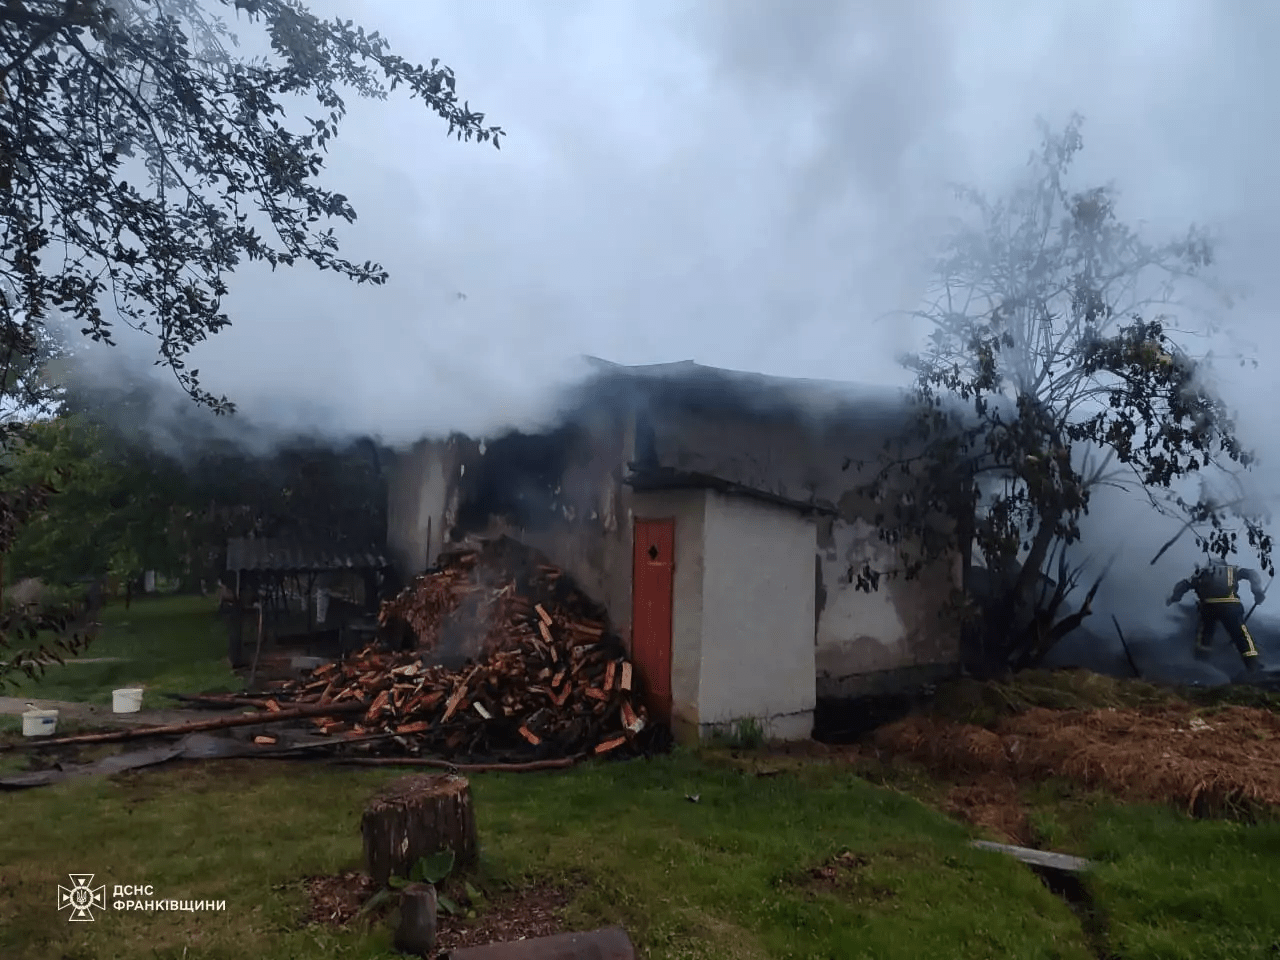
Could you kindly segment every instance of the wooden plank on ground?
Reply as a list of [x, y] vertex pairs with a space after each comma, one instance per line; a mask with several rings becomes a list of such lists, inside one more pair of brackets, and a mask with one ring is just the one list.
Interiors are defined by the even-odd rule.
[[1030, 866], [1075, 873], [1086, 871], [1091, 865], [1089, 860], [1065, 854], [979, 840], [972, 843], [974, 847], [1010, 855]]

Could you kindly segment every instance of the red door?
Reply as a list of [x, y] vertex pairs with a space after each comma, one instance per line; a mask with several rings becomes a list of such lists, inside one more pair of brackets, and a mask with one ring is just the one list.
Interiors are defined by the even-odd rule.
[[647, 690], [650, 708], [658, 718], [669, 722], [671, 703], [671, 659], [674, 547], [674, 519], [646, 520], [636, 519], [634, 523], [633, 552], [632, 655]]

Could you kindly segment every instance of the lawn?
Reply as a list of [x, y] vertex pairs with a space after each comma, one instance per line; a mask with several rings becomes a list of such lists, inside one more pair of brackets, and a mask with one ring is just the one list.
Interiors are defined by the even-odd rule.
[[[649, 960], [664, 958], [1057, 958], [1272, 958], [1280, 954], [1280, 824], [1197, 821], [1165, 808], [1120, 805], [1103, 795], [1045, 783], [1025, 796], [1043, 845], [1096, 860], [1087, 884], [1093, 911], [1067, 905], [1020, 863], [969, 847], [975, 832], [934, 809], [939, 786], [917, 778], [871, 782], [849, 763], [716, 748], [542, 774], [483, 774], [472, 777], [483, 852], [477, 884], [493, 898], [507, 885], [551, 884], [569, 892], [568, 920], [577, 929], [621, 922]], [[39, 960], [103, 960], [107, 958], [390, 957], [390, 916], [340, 929], [308, 923], [305, 878], [360, 868], [359, 815], [368, 796], [398, 772], [357, 770], [302, 762], [238, 761], [177, 765], [5, 795], [0, 851], [0, 957]], [[155, 692], [233, 687], [220, 626], [205, 601], [167, 597], [109, 611], [102, 639], [86, 656], [121, 656], [126, 662], [67, 666], [30, 695], [103, 701], [123, 682], [144, 682]], [[93, 923], [71, 923], [57, 909], [57, 891], [71, 873], [93, 873], [95, 886], [152, 885], [155, 899], [226, 900], [224, 912], [101, 913]]]
[[216, 615], [216, 600], [197, 596], [146, 597], [132, 603], [127, 611], [119, 600], [103, 609], [101, 632], [78, 659], [86, 662], [71, 661], [64, 667], [52, 667], [40, 681], [23, 680], [11, 695], [99, 704], [110, 704], [112, 689], [128, 686], [144, 685], [144, 709], [175, 707], [176, 703], [162, 694], [239, 689], [243, 686], [227, 665], [227, 628]]
[[[872, 786], [845, 770], [823, 765], [766, 779], [684, 752], [655, 760], [591, 765], [566, 774], [482, 775], [473, 778], [484, 854], [484, 883], [536, 879], [573, 886], [572, 917], [582, 925], [623, 922], [650, 958], [971, 957], [1088, 958], [1085, 940], [1070, 910], [1016, 863], [967, 847], [968, 831], [903, 794]], [[5, 832], [0, 841], [0, 956], [53, 960], [119, 957], [376, 957], [388, 955], [389, 922], [368, 931], [335, 931], [303, 924], [307, 903], [302, 878], [359, 867], [359, 815], [366, 797], [392, 773], [243, 761], [151, 771], [7, 796]], [[105, 913], [93, 923], [71, 924], [56, 911], [57, 888], [72, 873], [95, 873], [95, 884], [151, 884], [157, 897], [226, 900], [223, 913]], [[860, 855], [863, 866], [844, 885], [816, 886], [806, 872], [844, 849]]]

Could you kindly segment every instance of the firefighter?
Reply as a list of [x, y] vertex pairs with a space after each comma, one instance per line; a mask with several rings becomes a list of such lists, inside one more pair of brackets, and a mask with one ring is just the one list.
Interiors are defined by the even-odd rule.
[[1245, 623], [1243, 605], [1238, 593], [1239, 581], [1249, 581], [1255, 603], [1261, 603], [1265, 598], [1265, 589], [1262, 579], [1256, 571], [1214, 560], [1204, 566], [1198, 566], [1193, 576], [1178, 583], [1167, 601], [1168, 606], [1179, 602], [1188, 591], [1194, 590], [1198, 598], [1199, 616], [1194, 649], [1198, 658], [1207, 655], [1215, 629], [1220, 623], [1237, 648], [1249, 672], [1263, 670], [1255, 643]]

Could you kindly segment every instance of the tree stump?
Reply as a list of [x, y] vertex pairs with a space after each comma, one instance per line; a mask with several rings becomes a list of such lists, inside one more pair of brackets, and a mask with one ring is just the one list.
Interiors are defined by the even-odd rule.
[[391, 876], [408, 877], [413, 866], [421, 858], [447, 850], [453, 850], [455, 869], [471, 865], [477, 858], [477, 837], [469, 784], [466, 778], [448, 775], [413, 775], [395, 781], [371, 800], [364, 812], [361, 825], [366, 863], [371, 877], [378, 885], [385, 885]]

